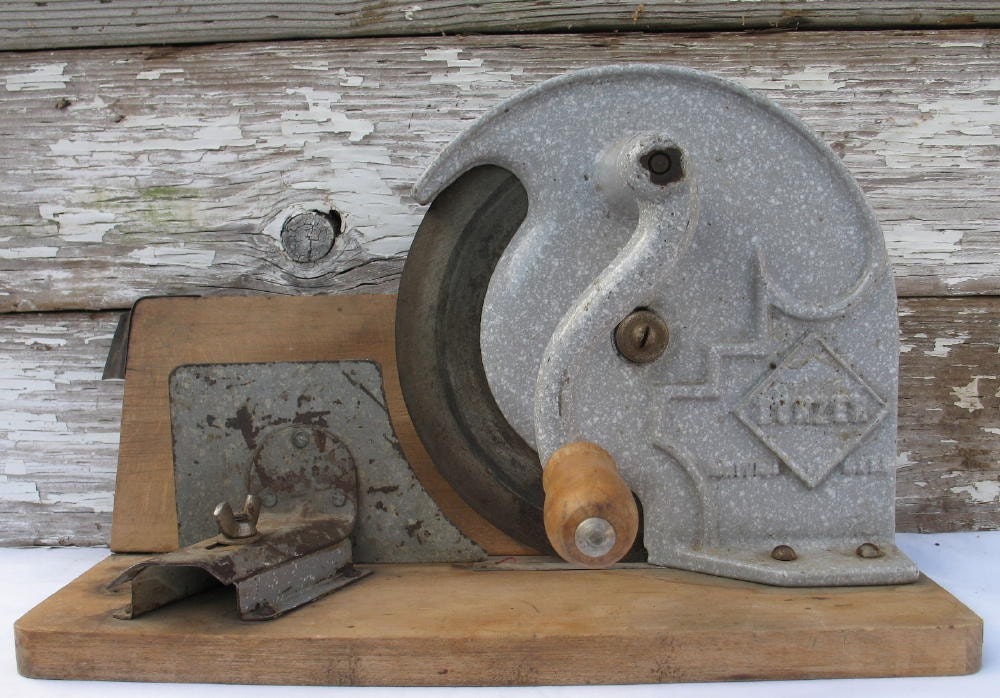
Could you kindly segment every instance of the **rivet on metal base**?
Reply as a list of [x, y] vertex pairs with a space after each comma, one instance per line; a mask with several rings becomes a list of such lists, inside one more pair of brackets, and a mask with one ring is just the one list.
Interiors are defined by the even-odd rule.
[[884, 554], [877, 545], [869, 542], [865, 542], [856, 549], [856, 553], [858, 557], [866, 559], [874, 559], [882, 557]]
[[788, 562], [793, 561], [797, 559], [797, 555], [793, 548], [787, 545], [777, 545], [771, 552], [771, 557], [777, 561]]

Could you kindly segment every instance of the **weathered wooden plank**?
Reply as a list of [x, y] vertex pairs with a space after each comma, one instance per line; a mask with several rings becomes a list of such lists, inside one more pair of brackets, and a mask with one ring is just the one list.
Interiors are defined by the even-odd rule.
[[[618, 62], [665, 62], [700, 68], [752, 87], [792, 109], [832, 145], [860, 180], [885, 230], [901, 295], [1000, 293], [1000, 105], [1000, 54], [995, 50], [1000, 30], [967, 30], [955, 32], [827, 32], [756, 35], [562, 35], [342, 41], [0, 54], [0, 311], [124, 308], [141, 295], [199, 292], [206, 287], [288, 293], [394, 290], [402, 258], [423, 211], [409, 196], [410, 186], [439, 149], [486, 109], [542, 79], [576, 68]], [[279, 228], [289, 214], [310, 208], [340, 211], [346, 228], [329, 255], [315, 262], [295, 263], [281, 249]]]
[[962, 299], [919, 300], [911, 299], [901, 302], [901, 377], [899, 411], [899, 464], [897, 492], [897, 528], [908, 531], [992, 530], [1000, 528], [1000, 298], [992, 297], [969, 303]]
[[449, 565], [376, 565], [372, 576], [271, 623], [246, 623], [233, 612], [233, 596], [217, 589], [170, 605], [134, 622], [114, 621], [113, 612], [127, 603], [127, 595], [105, 591], [105, 585], [140, 556], [111, 556], [27, 613], [14, 624], [19, 672], [28, 677], [55, 679], [327, 685], [438, 686], [622, 684], [876, 676], [918, 676], [975, 673], [982, 663], [983, 620], [924, 575], [913, 584], [830, 589], [769, 587], [668, 569], [561, 571], [480, 571]]
[[[0, 541], [0, 545], [106, 542], [114, 482], [122, 391], [120, 382], [100, 382], [101, 369], [117, 314], [54, 313], [0, 316]], [[901, 302], [902, 347], [897, 522], [900, 531], [988, 530], [1000, 529], [1000, 373], [1000, 297], [969, 297], [950, 299], [906, 299]]]
[[649, 31], [799, 29], [984, 26], [1000, 24], [1000, 8], [991, 0], [944, 2], [937, 0], [881, 0], [875, 3], [858, 0], [672, 0], [554, 1], [516, 0], [468, 3], [451, 0], [392, 0], [368, 1], [290, 0], [282, 1], [250, 0], [222, 3], [197, 3], [162, 0], [50, 0], [46, 2], [14, 1], [0, 4], [0, 50], [10, 50], [291, 39], [442, 34], [575, 31]]
[[0, 543], [8, 545], [64, 544], [93, 545], [106, 543], [111, 519], [122, 393], [122, 382], [101, 380], [101, 368], [116, 325], [117, 313], [0, 316]]

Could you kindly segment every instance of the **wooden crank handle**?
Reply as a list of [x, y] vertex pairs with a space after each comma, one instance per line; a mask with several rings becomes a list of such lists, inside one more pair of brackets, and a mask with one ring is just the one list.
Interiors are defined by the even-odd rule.
[[615, 564], [630, 550], [638, 531], [638, 510], [630, 488], [621, 477], [613, 457], [601, 447], [590, 442], [580, 441], [563, 446], [552, 455], [543, 470], [544, 508], [544, 525], [549, 540], [556, 552], [566, 561], [590, 568], [604, 568]]

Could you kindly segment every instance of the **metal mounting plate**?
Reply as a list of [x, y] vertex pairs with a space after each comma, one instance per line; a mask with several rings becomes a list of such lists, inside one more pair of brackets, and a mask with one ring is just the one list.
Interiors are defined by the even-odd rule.
[[[355, 562], [446, 562], [484, 559], [485, 553], [447, 520], [418, 481], [402, 453], [388, 416], [379, 366], [369, 361], [341, 361], [337, 362], [183, 365], [172, 372], [170, 386], [176, 492], [180, 545], [187, 545], [214, 536], [217, 527], [211, 513], [216, 503], [226, 500], [237, 506], [250, 491], [263, 499], [263, 517], [269, 513], [270, 496], [251, 476], [254, 458], [286, 443], [289, 458], [302, 458], [303, 467], [319, 466], [319, 459], [350, 455], [357, 467], [358, 508], [353, 540]], [[297, 430], [309, 435], [305, 447], [295, 452], [291, 440]], [[334, 447], [330, 438], [318, 451], [315, 442], [328, 433], [339, 443]]]

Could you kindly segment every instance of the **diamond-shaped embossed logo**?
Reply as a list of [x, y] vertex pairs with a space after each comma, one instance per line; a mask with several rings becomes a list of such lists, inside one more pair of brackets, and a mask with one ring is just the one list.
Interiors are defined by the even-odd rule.
[[819, 485], [829, 474], [887, 414], [885, 401], [815, 334], [809, 334], [791, 350], [777, 367], [750, 391], [735, 411], [736, 416], [757, 436], [811, 489]]

